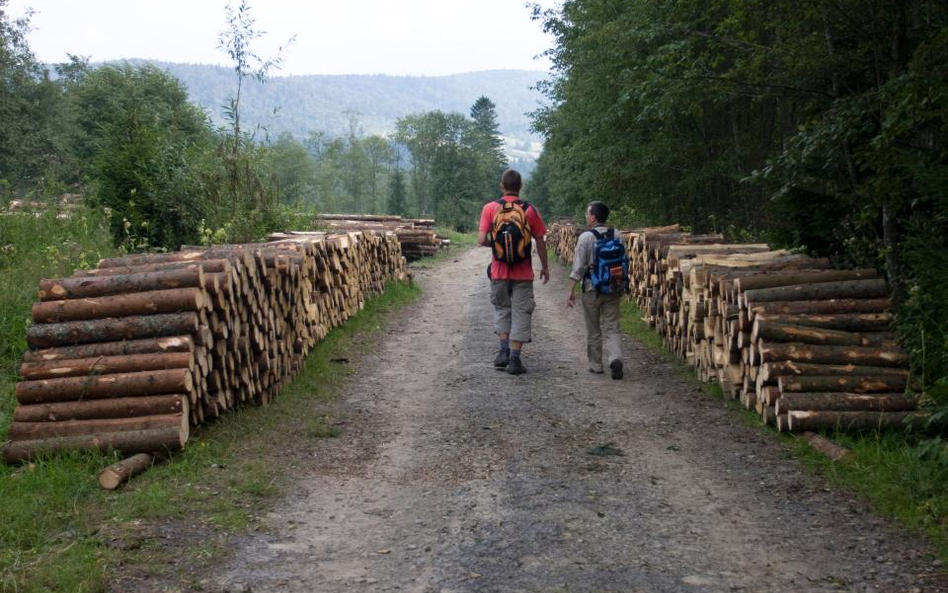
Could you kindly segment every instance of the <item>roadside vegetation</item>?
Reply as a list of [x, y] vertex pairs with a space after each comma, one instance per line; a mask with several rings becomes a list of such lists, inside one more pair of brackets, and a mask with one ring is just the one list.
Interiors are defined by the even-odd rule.
[[[896, 520], [910, 529], [923, 534], [932, 541], [942, 562], [948, 564], [948, 450], [940, 440], [898, 431], [853, 433], [847, 432], [830, 432], [825, 435], [853, 452], [849, 461], [833, 461], [813, 449], [806, 440], [790, 434], [782, 434], [760, 424], [760, 417], [744, 409], [738, 402], [728, 400], [728, 406], [736, 417], [771, 433], [781, 441], [789, 445], [796, 456], [811, 471], [815, 471], [835, 487], [851, 491], [869, 503], [880, 515]], [[632, 301], [623, 301], [621, 323], [623, 331], [666, 358], [684, 380], [700, 388], [709, 395], [723, 400], [725, 395], [718, 384], [700, 382], [690, 367], [665, 349], [658, 334], [643, 321], [643, 314]]]
[[[180, 582], [192, 587], [188, 569], [220, 559], [227, 551], [219, 543], [227, 535], [260, 529], [270, 500], [281, 492], [288, 472], [305, 471], [287, 457], [312, 445], [316, 440], [344, 435], [346, 428], [327, 416], [322, 406], [336, 396], [350, 374], [347, 361], [373, 349], [384, 326], [385, 318], [420, 295], [418, 285], [392, 282], [383, 295], [367, 302], [364, 309], [332, 333], [310, 353], [300, 374], [269, 407], [249, 407], [224, 416], [193, 434], [186, 449], [171, 461], [155, 466], [115, 493], [101, 491], [96, 480], [97, 472], [118, 458], [110, 455], [72, 453], [18, 467], [0, 465], [0, 495], [4, 508], [4, 519], [0, 524], [0, 590], [24, 592], [59, 591], [101, 591], [115, 572], [131, 566], [140, 578], [152, 572], [166, 574], [170, 568]], [[2, 393], [5, 400], [13, 398], [9, 382]], [[174, 542], [162, 537], [162, 533], [175, 533]]]

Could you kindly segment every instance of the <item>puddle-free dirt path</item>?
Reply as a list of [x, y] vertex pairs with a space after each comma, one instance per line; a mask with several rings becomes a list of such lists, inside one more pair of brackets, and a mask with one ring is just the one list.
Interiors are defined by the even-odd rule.
[[[327, 412], [345, 424], [343, 437], [320, 442], [308, 466], [270, 516], [271, 532], [241, 540], [228, 565], [206, 579], [206, 590], [269, 592], [409, 591], [414, 592], [610, 592], [772, 591], [789, 592], [860, 591], [938, 591], [924, 543], [868, 513], [864, 506], [808, 477], [771, 438], [680, 379], [668, 363], [632, 340], [625, 341], [626, 378], [619, 382], [587, 372], [581, 310], [565, 308], [566, 271], [555, 264], [549, 285], [536, 285], [535, 341], [525, 349], [526, 376], [512, 377], [491, 368], [495, 345], [485, 271], [489, 250], [475, 249], [418, 277], [425, 295], [389, 325], [378, 352], [353, 361], [355, 374], [343, 398]], [[609, 442], [624, 455], [597, 456], [589, 451]]]

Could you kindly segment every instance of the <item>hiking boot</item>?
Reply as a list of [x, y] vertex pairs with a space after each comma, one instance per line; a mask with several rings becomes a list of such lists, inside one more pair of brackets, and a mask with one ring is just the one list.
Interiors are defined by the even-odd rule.
[[504, 368], [508, 366], [509, 360], [509, 350], [500, 349], [497, 354], [495, 358], [493, 363], [495, 368]]
[[611, 378], [614, 380], [618, 380], [623, 378], [623, 364], [621, 360], [617, 359], [611, 362], [609, 366], [611, 370]]
[[507, 374], [516, 375], [522, 374], [527, 372], [527, 370], [524, 366], [519, 357], [511, 357], [508, 365], [506, 370]]
[[603, 374], [604, 372], [605, 371], [601, 368], [597, 369], [593, 368], [588, 368], [589, 372], [595, 374]]

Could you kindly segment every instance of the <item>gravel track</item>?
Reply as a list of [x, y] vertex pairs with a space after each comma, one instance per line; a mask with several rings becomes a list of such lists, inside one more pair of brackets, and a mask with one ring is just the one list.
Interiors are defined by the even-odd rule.
[[[415, 592], [677, 592], [760, 591], [803, 592], [854, 591], [919, 592], [948, 591], [942, 576], [933, 573], [931, 550], [924, 541], [872, 515], [861, 502], [827, 488], [790, 459], [775, 438], [684, 381], [672, 365], [637, 342], [625, 339], [626, 376], [621, 382], [587, 372], [581, 310], [565, 308], [566, 271], [555, 264], [549, 285], [537, 284], [533, 342], [523, 350], [528, 373], [517, 378], [492, 369], [495, 342], [485, 269], [490, 251], [477, 248], [435, 268], [416, 273], [425, 295], [390, 322], [377, 352], [353, 360], [354, 375], [340, 400], [323, 411], [343, 425], [343, 437], [320, 442], [307, 467], [268, 518], [272, 530], [239, 540], [229, 563], [205, 579], [205, 590], [240, 592], [410, 591]], [[608, 443], [622, 455], [593, 455]]]

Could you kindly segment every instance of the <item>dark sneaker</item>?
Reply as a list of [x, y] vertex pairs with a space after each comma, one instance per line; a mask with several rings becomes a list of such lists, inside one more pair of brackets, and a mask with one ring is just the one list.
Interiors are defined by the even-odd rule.
[[509, 360], [509, 350], [505, 350], [501, 349], [498, 352], [494, 360], [494, 367], [499, 368], [503, 368], [508, 366]]
[[519, 357], [517, 358], [510, 358], [509, 363], [506, 370], [507, 374], [516, 375], [522, 374], [527, 372], [527, 370], [524, 366]]
[[612, 380], [618, 380], [623, 378], [623, 364], [621, 360], [617, 359], [610, 363], [611, 375]]

